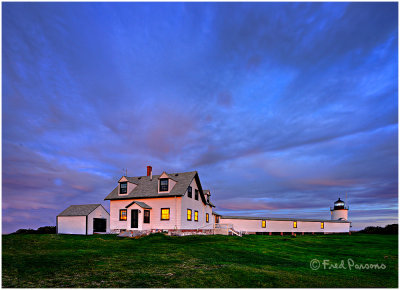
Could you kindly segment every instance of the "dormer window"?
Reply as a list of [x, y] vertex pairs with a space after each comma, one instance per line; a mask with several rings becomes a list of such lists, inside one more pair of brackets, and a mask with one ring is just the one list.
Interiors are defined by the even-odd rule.
[[162, 178], [164, 179], [160, 179], [160, 192], [163, 191], [168, 191], [168, 178]]
[[120, 194], [127, 194], [127, 182], [121, 182], [120, 185]]

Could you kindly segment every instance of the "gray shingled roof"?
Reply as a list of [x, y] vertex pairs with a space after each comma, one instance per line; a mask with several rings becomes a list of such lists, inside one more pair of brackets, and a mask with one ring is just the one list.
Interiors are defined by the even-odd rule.
[[151, 181], [149, 176], [131, 177], [125, 177], [128, 181], [137, 185], [132, 191], [125, 195], [118, 195], [118, 186], [109, 194], [107, 196], [104, 200], [119, 200], [128, 199], [145, 198], [164, 197], [183, 196], [194, 178], [197, 178], [199, 182], [199, 191], [202, 199], [205, 204], [206, 202], [202, 188], [198, 176], [197, 171], [191, 171], [193, 172], [175, 173], [167, 173], [168, 176], [172, 178], [176, 181], [175, 185], [169, 193], [158, 193], [158, 184], [160, 175], [153, 175]]
[[72, 205], [70, 206], [59, 214], [58, 216], [86, 216], [88, 215], [98, 207], [102, 205], [100, 204], [87, 204], [83, 205]]
[[144, 202], [134, 201], [132, 202], [125, 207], [128, 208], [131, 206], [131, 205], [136, 203], [138, 205], [143, 208], [148, 209], [152, 209], [152, 207], [151, 207], [145, 203]]
[[236, 219], [255, 220], [265, 220], [284, 221], [295, 221], [314, 222], [325, 222], [344, 223], [351, 223], [350, 221], [344, 220], [331, 220], [311, 219], [305, 219], [299, 218], [301, 219], [295, 218], [278, 218], [260, 217], [240, 216], [221, 216], [221, 219]]

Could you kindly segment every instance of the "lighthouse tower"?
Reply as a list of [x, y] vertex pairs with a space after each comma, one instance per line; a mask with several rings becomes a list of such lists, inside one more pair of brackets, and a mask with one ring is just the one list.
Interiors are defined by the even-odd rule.
[[348, 205], [347, 207], [344, 201], [343, 202], [340, 198], [334, 203], [334, 207], [330, 209], [331, 213], [331, 220], [347, 220], [348, 218]]

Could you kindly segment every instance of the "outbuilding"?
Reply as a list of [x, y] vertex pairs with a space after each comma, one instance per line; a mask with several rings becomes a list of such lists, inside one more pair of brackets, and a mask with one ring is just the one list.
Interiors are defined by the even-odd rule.
[[110, 216], [104, 207], [100, 204], [87, 204], [83, 205], [72, 205], [60, 213], [56, 218], [57, 234], [68, 234], [91, 235], [95, 233], [106, 233], [110, 232]]

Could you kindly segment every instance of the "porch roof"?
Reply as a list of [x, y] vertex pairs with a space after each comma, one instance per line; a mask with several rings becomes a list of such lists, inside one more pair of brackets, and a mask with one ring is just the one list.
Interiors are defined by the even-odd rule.
[[143, 202], [138, 201], [134, 201], [130, 203], [125, 207], [128, 208], [132, 205], [136, 203], [139, 206], [146, 209], [152, 209], [152, 207], [151, 207], [145, 203]]

